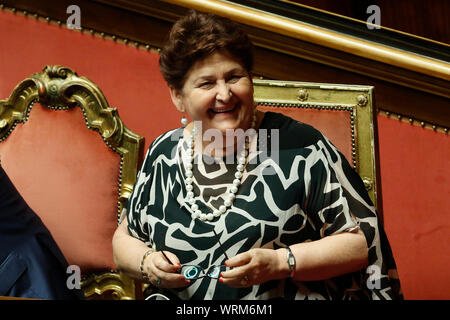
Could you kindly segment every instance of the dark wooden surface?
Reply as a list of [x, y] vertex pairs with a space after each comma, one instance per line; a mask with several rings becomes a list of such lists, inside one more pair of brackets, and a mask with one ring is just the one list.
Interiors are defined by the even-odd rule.
[[446, 0], [342, 0], [289, 0], [298, 3], [363, 21], [367, 20], [368, 15], [366, 12], [368, 5], [379, 5], [381, 13], [381, 25], [390, 28], [449, 44], [450, 42], [450, 20], [447, 18], [450, 11], [450, 1]]
[[[246, 25], [245, 28], [256, 45], [254, 74], [268, 79], [272, 79], [349, 84], [371, 85], [375, 87], [376, 108], [402, 115], [447, 128], [450, 126], [450, 82], [349, 54], [275, 34]], [[76, 2], [81, 9], [81, 23], [83, 28], [90, 29], [128, 39], [131, 46], [135, 43], [148, 44], [156, 48], [161, 47], [172, 24], [177, 18], [187, 12], [187, 9], [159, 1], [147, 0], [99, 0], [93, 1], [81, 0]], [[70, 0], [43, 0], [38, 2], [26, 0], [0, 0], [6, 7], [15, 7], [19, 12], [23, 10], [66, 23], [68, 16], [65, 9], [74, 2]], [[346, 6], [344, 1], [342, 6], [346, 10]]]

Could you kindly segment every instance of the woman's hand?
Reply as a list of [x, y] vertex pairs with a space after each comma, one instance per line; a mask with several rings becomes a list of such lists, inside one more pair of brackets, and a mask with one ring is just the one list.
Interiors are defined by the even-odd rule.
[[178, 258], [173, 254], [167, 251], [163, 251], [173, 264], [168, 261], [161, 252], [155, 251], [146, 258], [144, 262], [144, 270], [147, 274], [152, 284], [158, 287], [169, 288], [175, 288], [184, 287], [190, 284], [190, 281], [185, 279], [183, 275], [176, 272], [181, 268]]
[[275, 250], [271, 249], [256, 248], [240, 254], [224, 262], [227, 266], [233, 269], [221, 273], [221, 277], [219, 281], [232, 287], [246, 287], [260, 284], [267, 281], [287, 277], [289, 274], [289, 269], [286, 260], [286, 249], [281, 249]]

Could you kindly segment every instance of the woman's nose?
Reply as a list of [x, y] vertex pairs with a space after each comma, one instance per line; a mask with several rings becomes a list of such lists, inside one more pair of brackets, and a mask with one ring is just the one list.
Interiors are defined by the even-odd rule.
[[224, 83], [219, 83], [217, 87], [216, 99], [226, 103], [231, 99], [232, 93], [230, 89], [228, 84]]

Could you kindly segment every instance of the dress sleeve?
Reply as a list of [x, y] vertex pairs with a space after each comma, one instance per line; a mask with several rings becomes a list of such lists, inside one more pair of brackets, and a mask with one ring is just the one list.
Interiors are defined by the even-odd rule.
[[[359, 221], [354, 215], [347, 197], [348, 195], [348, 187], [355, 189], [351, 183], [347, 184], [348, 178], [342, 167], [343, 163], [348, 164], [344, 157], [339, 153], [335, 147], [324, 138], [324, 140], [320, 140], [315, 144], [309, 147], [312, 151], [306, 159], [305, 174], [304, 178], [305, 188], [305, 197], [302, 206], [314, 228], [319, 234], [321, 238], [330, 235], [342, 232], [351, 232], [359, 229]], [[366, 206], [370, 208], [370, 204], [365, 203]]]
[[368, 266], [361, 274], [361, 283], [370, 293], [372, 299], [390, 299], [402, 297], [396, 266], [391, 249], [382, 225], [379, 219], [375, 208], [358, 173], [353, 169], [345, 158], [326, 137], [322, 136], [317, 143], [310, 147], [312, 150], [311, 155], [307, 158], [305, 184], [307, 191], [304, 207], [306, 213], [316, 229], [320, 231], [321, 237], [345, 231], [352, 231], [360, 228], [365, 236], [368, 249]]
[[142, 166], [137, 176], [133, 191], [122, 214], [122, 218], [126, 216], [128, 223], [128, 232], [134, 237], [144, 242], [150, 247], [150, 238], [147, 220], [147, 208], [149, 204], [149, 198], [151, 191], [151, 184], [153, 173], [153, 163], [150, 151], [152, 147], [150, 147], [146, 155]]

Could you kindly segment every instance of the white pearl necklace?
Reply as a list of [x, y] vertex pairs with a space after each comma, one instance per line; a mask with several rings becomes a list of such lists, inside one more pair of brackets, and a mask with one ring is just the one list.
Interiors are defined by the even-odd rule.
[[[248, 155], [249, 143], [247, 139], [245, 141], [245, 147], [240, 154], [238, 158], [238, 163], [234, 177], [233, 183], [225, 197], [224, 204], [217, 209], [214, 209], [212, 213], [203, 213], [195, 202], [197, 201], [193, 191], [193, 173], [194, 151], [195, 127], [192, 130], [188, 144], [187, 156], [186, 175], [185, 184], [187, 192], [187, 202], [190, 206], [193, 213], [191, 215], [193, 219], [197, 218], [203, 221], [211, 221], [215, 218], [223, 214], [225, 214], [232, 205], [236, 197], [236, 193], [237, 193], [241, 184], [241, 179], [247, 163]], [[256, 116], [254, 112], [251, 128], [254, 128], [256, 123]]]

